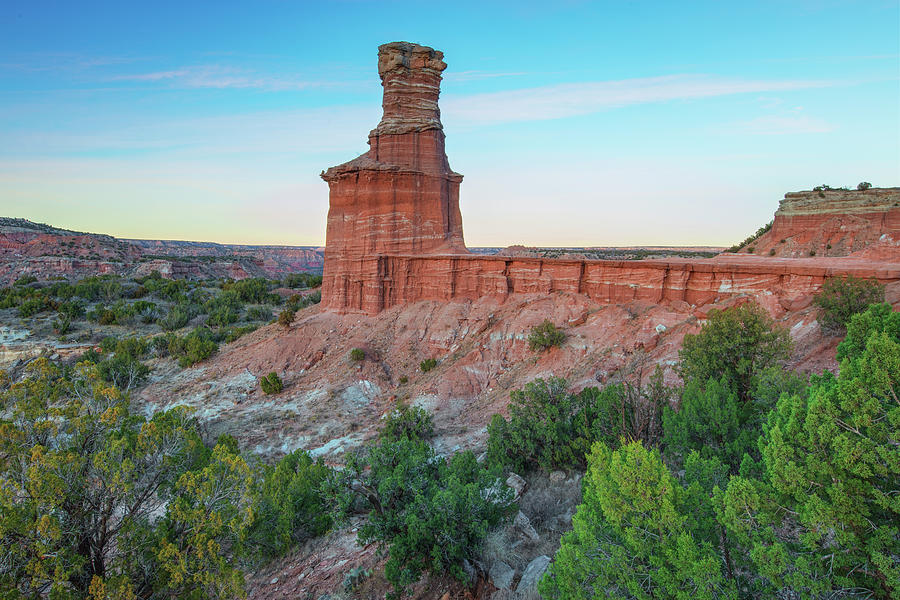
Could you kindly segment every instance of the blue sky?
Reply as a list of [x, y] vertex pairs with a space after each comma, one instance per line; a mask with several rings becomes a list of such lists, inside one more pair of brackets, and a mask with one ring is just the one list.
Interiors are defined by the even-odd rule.
[[879, 186], [900, 186], [900, 10], [896, 1], [660, 2], [299, 2], [207, 3], [55, 2], [8, 0], [0, 4], [0, 214], [119, 236], [245, 243], [323, 244], [328, 191], [318, 172], [365, 152], [367, 134], [380, 118], [381, 90], [376, 69], [377, 45], [399, 39], [442, 49], [447, 63], [441, 102], [451, 167], [465, 175], [460, 194], [468, 245], [557, 245], [702, 244], [730, 245], [769, 220], [784, 193], [817, 185], [854, 186], [863, 179]]

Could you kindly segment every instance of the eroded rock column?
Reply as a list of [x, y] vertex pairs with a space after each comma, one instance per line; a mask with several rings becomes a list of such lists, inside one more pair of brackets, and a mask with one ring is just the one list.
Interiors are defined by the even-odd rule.
[[389, 274], [381, 273], [378, 258], [385, 255], [466, 254], [458, 200], [461, 175], [451, 170], [445, 153], [443, 132], [438, 104], [442, 71], [446, 68], [442, 53], [431, 48], [405, 42], [393, 42], [379, 47], [378, 68], [384, 90], [382, 120], [369, 135], [369, 151], [354, 160], [331, 168], [321, 175], [330, 187], [330, 203], [327, 226], [323, 291], [323, 305], [339, 311], [376, 313], [383, 308], [385, 296], [391, 294]]

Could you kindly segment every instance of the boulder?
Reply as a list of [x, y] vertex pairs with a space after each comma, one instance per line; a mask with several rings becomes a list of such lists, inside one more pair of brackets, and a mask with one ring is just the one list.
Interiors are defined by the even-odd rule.
[[495, 561], [492, 565], [489, 572], [489, 577], [494, 586], [499, 589], [511, 589], [511, 586], [516, 574], [516, 570], [503, 561]]
[[514, 527], [526, 537], [533, 541], [537, 541], [541, 538], [530, 522], [527, 516], [521, 511], [519, 511], [514, 520]]
[[527, 483], [525, 479], [515, 473], [511, 473], [506, 481], [506, 485], [513, 489], [515, 496], [515, 500], [518, 500], [524, 492], [527, 487]]
[[523, 573], [522, 577], [516, 589], [516, 593], [523, 593], [536, 588], [538, 582], [549, 566], [551, 559], [545, 555], [541, 555], [530, 562]]

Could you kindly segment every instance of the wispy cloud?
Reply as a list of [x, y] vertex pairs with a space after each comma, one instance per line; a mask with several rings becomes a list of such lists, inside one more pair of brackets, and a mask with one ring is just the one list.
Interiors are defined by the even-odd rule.
[[283, 91], [300, 90], [318, 87], [344, 85], [338, 82], [310, 81], [298, 77], [263, 74], [233, 67], [217, 65], [199, 65], [167, 70], [135, 74], [119, 75], [112, 79], [116, 81], [161, 82], [176, 87], [186, 88], [243, 89], [262, 89], [270, 91]]
[[727, 130], [732, 133], [759, 135], [784, 135], [805, 134], [826, 133], [834, 130], [833, 126], [823, 120], [805, 115], [770, 115], [756, 118], [751, 120], [736, 123]]
[[37, 73], [44, 72], [80, 72], [94, 69], [119, 66], [146, 60], [144, 58], [124, 56], [98, 56], [67, 52], [42, 52], [35, 53], [12, 55], [0, 64], [0, 69]]
[[646, 103], [697, 99], [739, 94], [795, 90], [837, 85], [837, 82], [816, 80], [750, 80], [701, 75], [672, 75], [658, 77], [608, 81], [575, 83], [445, 98], [442, 112], [458, 124], [485, 125], [509, 122], [544, 120], [584, 115], [607, 109]]
[[468, 70], [470, 71], [454, 72], [448, 73], [444, 75], [444, 79], [450, 81], [455, 81], [459, 82], [483, 80], [508, 77], [523, 76], [530, 74], [526, 72], [491, 72], [476, 70]]

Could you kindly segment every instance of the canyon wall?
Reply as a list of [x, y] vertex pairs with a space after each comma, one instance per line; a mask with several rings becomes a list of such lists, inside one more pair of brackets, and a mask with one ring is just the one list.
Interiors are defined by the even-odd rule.
[[[900, 280], [900, 255], [893, 253], [842, 258], [810, 258], [809, 248], [805, 250], [806, 259], [752, 256], [745, 254], [721, 256], [712, 259], [598, 260], [472, 255], [465, 248], [458, 199], [462, 176], [449, 169], [438, 102], [444, 54], [430, 48], [402, 42], [379, 46], [378, 68], [384, 88], [384, 117], [369, 136], [370, 150], [358, 158], [321, 173], [330, 190], [322, 302], [330, 311], [375, 314], [391, 307], [423, 300], [453, 301], [492, 298], [503, 302], [510, 294], [568, 292], [582, 294], [603, 304], [642, 301], [700, 306], [740, 295], [752, 296], [770, 307], [788, 310], [806, 304], [827, 278], [850, 274], [889, 283]], [[897, 189], [873, 189], [862, 191], [801, 192], [785, 196], [772, 229], [756, 242], [768, 252], [773, 244], [795, 248], [815, 241], [841, 257], [880, 244], [892, 247], [893, 238], [900, 238], [900, 200]]]
[[878, 188], [865, 190], [833, 190], [788, 192], [780, 203], [770, 230], [751, 244], [756, 254], [784, 257], [836, 257], [851, 256], [861, 253], [865, 256], [882, 260], [900, 260], [900, 248], [896, 242], [900, 240], [900, 188]]

